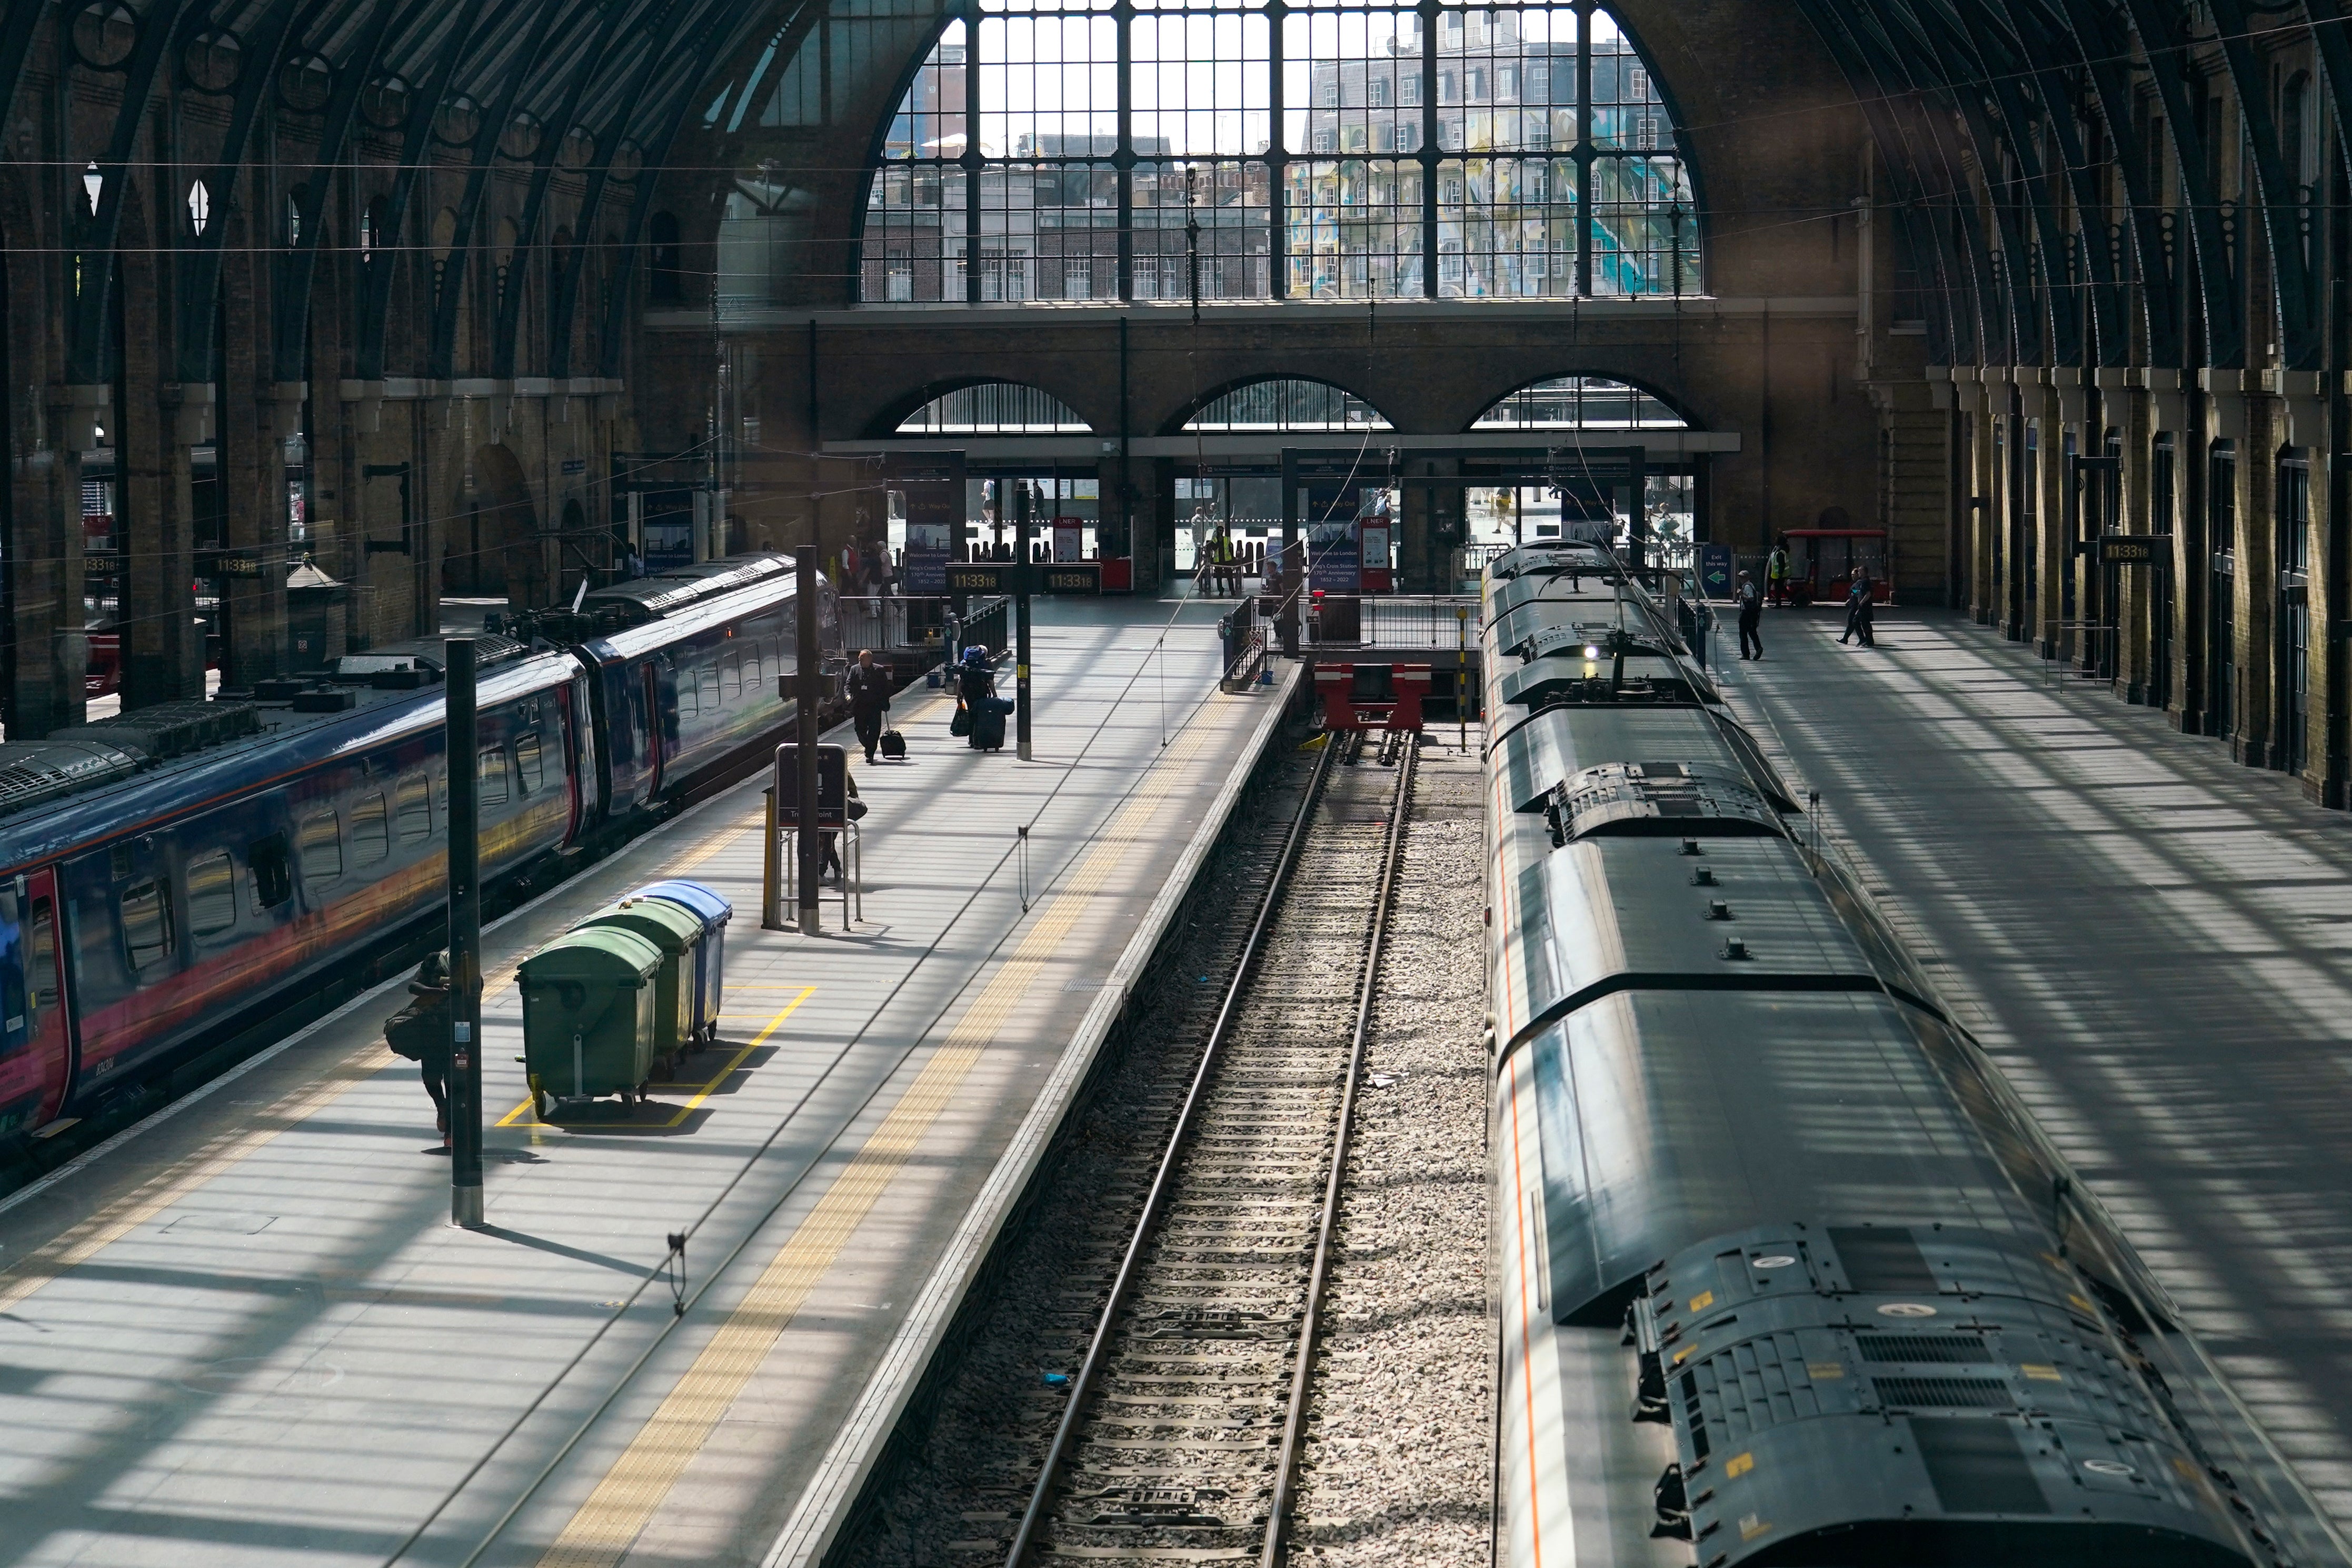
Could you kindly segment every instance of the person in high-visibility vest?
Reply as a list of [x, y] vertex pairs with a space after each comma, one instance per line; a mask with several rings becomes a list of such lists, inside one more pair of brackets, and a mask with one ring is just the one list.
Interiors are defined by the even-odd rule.
[[1788, 604], [1788, 581], [1789, 556], [1784, 537], [1769, 553], [1767, 563], [1768, 600], [1773, 605], [1784, 607]]
[[1229, 591], [1238, 595], [1239, 588], [1234, 546], [1226, 528], [1221, 526], [1217, 530], [1211, 543], [1210, 551], [1216, 593], [1222, 597]]

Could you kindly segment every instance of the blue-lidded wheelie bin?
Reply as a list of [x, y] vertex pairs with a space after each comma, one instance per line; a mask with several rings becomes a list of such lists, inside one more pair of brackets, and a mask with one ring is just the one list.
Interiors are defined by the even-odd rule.
[[574, 926], [575, 932], [609, 927], [632, 931], [659, 949], [663, 961], [656, 975], [653, 1054], [667, 1077], [682, 1056], [696, 1044], [690, 1025], [698, 977], [696, 951], [703, 933], [699, 918], [673, 902], [631, 895]]
[[519, 971], [524, 1006], [525, 1061], [536, 1112], [544, 1119], [551, 1101], [586, 1100], [614, 1093], [633, 1109], [649, 1075], [654, 1050], [656, 977], [665, 956], [653, 943], [627, 928], [601, 927], [570, 932], [524, 961]]
[[716, 1044], [723, 1003], [724, 938], [733, 910], [726, 898], [709, 886], [682, 880], [670, 880], [649, 884], [638, 890], [634, 896], [665, 899], [682, 905], [700, 917], [706, 930], [698, 949], [698, 1013], [696, 1023], [703, 1045]]

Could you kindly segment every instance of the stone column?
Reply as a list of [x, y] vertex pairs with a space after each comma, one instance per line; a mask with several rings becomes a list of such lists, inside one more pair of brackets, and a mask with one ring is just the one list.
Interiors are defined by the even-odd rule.
[[107, 387], [52, 387], [37, 424], [37, 443], [14, 477], [16, 664], [10, 741], [29, 740], [85, 722], [84, 544], [80, 496], [82, 455], [93, 443], [98, 413], [111, 398]]
[[1963, 564], [1967, 579], [1965, 602], [1972, 621], [1980, 625], [1993, 625], [1997, 615], [1998, 586], [1993, 580], [1992, 529], [1999, 518], [1990, 405], [1980, 367], [1953, 367], [1951, 376], [1955, 404], [1968, 429], [1969, 468], [1962, 479]]
[[2277, 444], [2302, 449], [2308, 466], [2308, 513], [2304, 551], [2306, 567], [2299, 590], [2304, 595], [2308, 624], [2306, 688], [2305, 707], [2305, 758], [2298, 776], [2306, 797], [2334, 809], [2346, 806], [2347, 763], [2331, 716], [2343, 707], [2333, 629], [2345, 612], [2334, 600], [2336, 585], [2329, 565], [2335, 454], [2326, 373], [2272, 371], [2266, 380], [2278, 399]]
[[[2147, 390], [2149, 461], [2152, 474], [2156, 437], [2168, 432], [2174, 436], [2171, 507], [2160, 517], [2150, 511], [2149, 528], [2152, 533], [2170, 535], [2174, 542], [2168, 570], [2169, 624], [2166, 632], [2168, 665], [2165, 679], [2167, 710], [2184, 729], [2192, 729], [2199, 700], [2189, 678], [2193, 630], [2189, 621], [2190, 571], [2202, 566], [2191, 559], [2186, 507], [2194, 493], [2189, 477], [2193, 453], [2200, 450], [2189, 429], [2182, 371], [2173, 367], [2146, 367], [2135, 372], [2137, 384]], [[2151, 578], [2149, 592], [2157, 595], [2159, 587]]]
[[[2233, 454], [2230, 538], [2207, 538], [2208, 561], [2198, 563], [2210, 572], [2210, 558], [2215, 552], [2231, 551], [2234, 571], [2223, 591], [2230, 592], [2233, 630], [2229, 655], [2235, 672], [2229, 695], [2230, 723], [2224, 730], [2216, 713], [2207, 713], [2205, 730], [2230, 742], [2232, 756], [2243, 758], [2240, 738], [2246, 734], [2250, 675], [2247, 638], [2250, 628], [2249, 570], [2252, 563], [2244, 549], [2251, 502], [2248, 474], [2252, 456], [2249, 441], [2249, 408], [2243, 371], [2235, 369], [2208, 369], [2199, 371], [2199, 385], [2208, 393], [2208, 442], [2231, 441]], [[2218, 663], [2219, 649], [2208, 649], [2208, 661]], [[2207, 515], [2210, 519], [2213, 508], [2208, 497]]]
[[[2153, 433], [2148, 395], [2131, 386], [2131, 371], [2109, 366], [2096, 371], [2106, 423], [2119, 430], [2123, 441], [2118, 470], [2113, 480], [2119, 489], [2118, 508], [2122, 533], [2161, 533], [2165, 529], [2150, 516]], [[2116, 628], [2116, 681], [2128, 703], [2145, 704], [2155, 679], [2151, 666], [2153, 607], [2157, 601], [2158, 568], [2126, 567], [2101, 577], [2114, 585], [2115, 600], [2105, 619]]]

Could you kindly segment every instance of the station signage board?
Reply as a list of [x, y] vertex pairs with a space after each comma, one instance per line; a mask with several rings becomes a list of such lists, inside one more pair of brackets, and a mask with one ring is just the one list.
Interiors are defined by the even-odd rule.
[[953, 593], [1002, 594], [1024, 592], [1090, 596], [1101, 593], [1099, 561], [1038, 563], [1024, 568], [1023, 563], [1004, 561], [973, 562], [948, 562], [944, 569], [945, 591]]
[[2098, 559], [2102, 565], [2161, 567], [2170, 560], [2173, 538], [2168, 535], [2101, 535], [2096, 540]]

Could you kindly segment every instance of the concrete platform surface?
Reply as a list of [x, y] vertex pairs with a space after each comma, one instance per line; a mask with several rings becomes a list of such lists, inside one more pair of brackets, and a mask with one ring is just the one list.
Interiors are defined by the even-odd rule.
[[[942, 1257], [1044, 1091], [1068, 1092], [1072, 1044], [1117, 1011], [1114, 972], [1250, 750], [1270, 737], [1281, 688], [1219, 695], [1213, 606], [1040, 601], [1035, 762], [971, 752], [947, 735], [948, 701], [918, 686], [893, 711], [913, 750], [907, 764], [853, 768], [865, 799], [865, 924], [812, 937], [759, 928], [761, 781], [729, 790], [493, 927], [486, 939], [487, 1229], [449, 1228], [447, 1167], [415, 1070], [381, 1044], [380, 1019], [405, 999], [394, 982], [189, 1102], [85, 1157], [0, 1213], [0, 1564], [65, 1564], [760, 1563]], [[542, 1126], [526, 1103], [515, 963], [629, 887], [673, 875], [709, 882], [733, 902], [723, 1038], [639, 1110]], [[665, 1238], [685, 1234], [682, 1271]]]
[[2260, 1425], [2340, 1531], [2352, 1525], [2352, 1054], [2345, 1047], [2352, 1009], [2352, 821], [2305, 801], [2293, 779], [2237, 765], [2220, 742], [2179, 735], [2160, 712], [2127, 706], [2103, 687], [2053, 680], [2051, 665], [1956, 613], [1883, 611], [1874, 650], [1838, 645], [1841, 614], [1768, 611], [1763, 663], [1742, 663], [1727, 636], [1716, 639], [1736, 704], [1780, 743], [1796, 782], [1822, 791], [1822, 817], [1962, 1017], [2134, 1241]]

